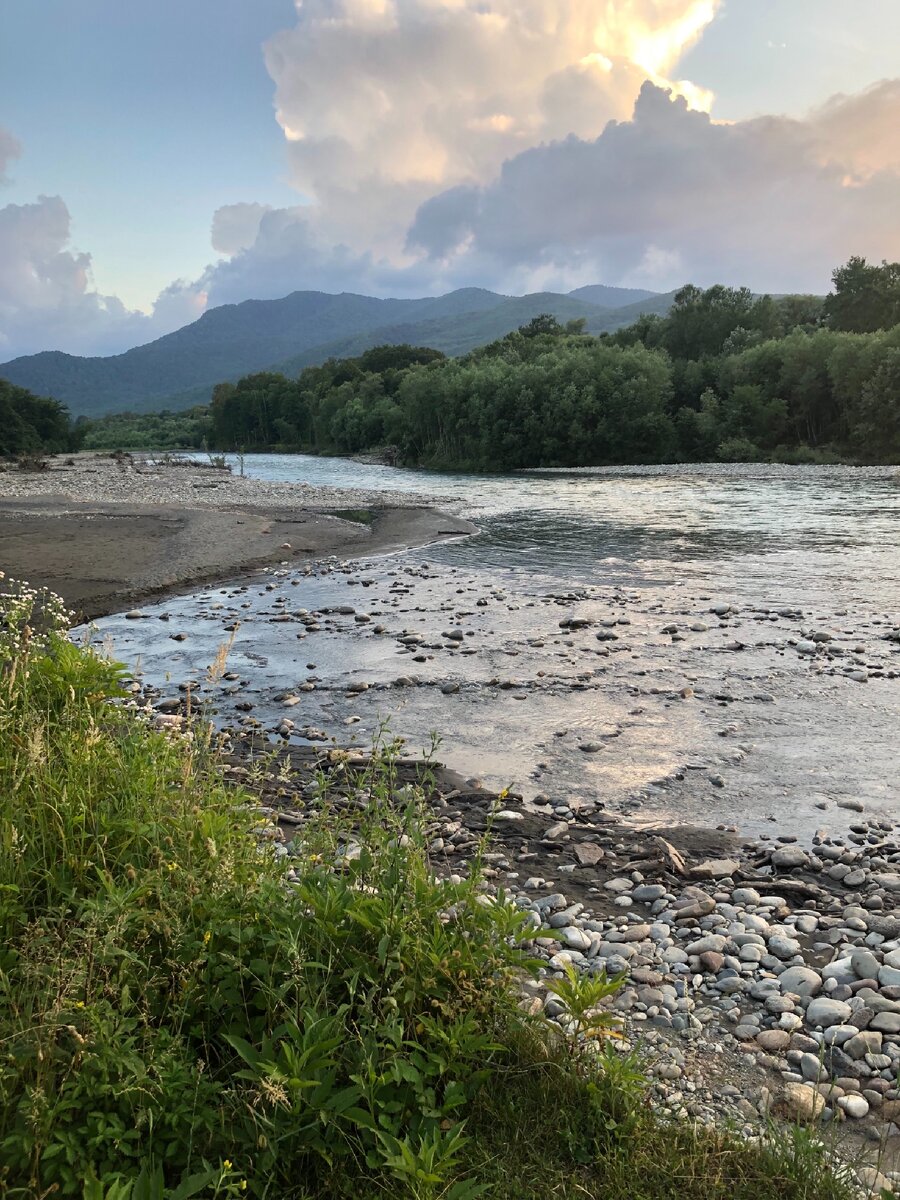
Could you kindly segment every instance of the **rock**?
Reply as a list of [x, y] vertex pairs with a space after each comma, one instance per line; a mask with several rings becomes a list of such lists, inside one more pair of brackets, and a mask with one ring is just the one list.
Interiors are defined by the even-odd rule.
[[732, 902], [738, 906], [757, 906], [760, 902], [761, 898], [759, 892], [752, 888], [748, 887], [735, 888], [732, 894]]
[[[687, 903], [675, 908], [675, 915], [677, 920], [695, 920], [713, 912], [716, 906], [713, 898], [704, 893], [700, 893], [695, 897], [691, 898]], [[689, 889], [696, 892], [696, 889]]]
[[809, 855], [799, 847], [793, 846], [785, 846], [774, 851], [771, 857], [772, 866], [781, 869], [792, 869], [807, 866], [809, 862]]
[[814, 996], [822, 989], [822, 978], [814, 969], [803, 966], [793, 966], [784, 971], [777, 979], [783, 993], [790, 993], [801, 996]]
[[595, 754], [603, 749], [602, 743], [593, 742], [580, 743], [578, 748], [581, 751], [588, 754]]
[[756, 1039], [761, 1048], [768, 1053], [779, 1054], [784, 1052], [790, 1047], [791, 1036], [787, 1031], [776, 1029], [770, 1029], [759, 1033]]
[[826, 997], [818, 997], [811, 1000], [806, 1013], [807, 1022], [811, 1025], [822, 1027], [846, 1023], [852, 1012], [850, 1005], [844, 1002], [830, 999]]
[[855, 1094], [851, 1094], [838, 1097], [836, 1103], [850, 1117], [856, 1119], [863, 1119], [869, 1112], [869, 1104], [863, 1096]]
[[789, 959], [801, 952], [801, 947], [799, 942], [794, 939], [780, 935], [773, 935], [768, 942], [768, 947], [769, 952], [778, 958], [784, 960]]
[[888, 892], [900, 892], [900, 876], [893, 871], [888, 871], [881, 875], [872, 875], [871, 880], [877, 888], [882, 888]]
[[508, 810], [504, 809], [499, 811], [494, 814], [494, 820], [501, 822], [517, 822], [521, 821], [525, 818], [522, 813], [514, 810]]
[[633, 891], [633, 896], [635, 900], [643, 903], [652, 903], [657, 900], [662, 898], [666, 893], [666, 889], [663, 885], [657, 884], [643, 884], [635, 887]]
[[822, 968], [822, 976], [824, 980], [833, 980], [840, 985], [848, 985], [856, 983], [858, 978], [853, 966], [852, 957], [844, 957]]
[[784, 1089], [783, 1098], [786, 1109], [791, 1117], [801, 1122], [809, 1122], [818, 1118], [822, 1113], [825, 1107], [825, 1100], [814, 1087], [809, 1084], [799, 1083], [787, 1083]]
[[544, 832], [543, 836], [545, 840], [552, 841], [560, 840], [567, 835], [569, 828], [568, 822], [564, 821], [560, 821], [549, 826]]
[[859, 979], [873, 979], [877, 978], [880, 965], [875, 955], [869, 950], [860, 949], [853, 952], [851, 956], [851, 965], [854, 972]]
[[817, 1055], [809, 1052], [803, 1052], [800, 1057], [799, 1066], [804, 1079], [813, 1083], [819, 1083], [827, 1073], [822, 1062]]
[[741, 868], [738, 861], [730, 859], [709, 859], [691, 869], [690, 873], [692, 877], [717, 879], [729, 877], [737, 872]]
[[879, 969], [877, 977], [879, 982], [882, 987], [891, 987], [900, 985], [900, 969], [889, 966], [883, 966]]
[[591, 938], [585, 931], [576, 927], [570, 926], [559, 931], [559, 935], [566, 945], [573, 949], [583, 952], [591, 948]]
[[578, 863], [583, 866], [593, 866], [602, 861], [605, 856], [604, 850], [599, 846], [593, 843], [584, 842], [574, 846], [574, 854]]
[[842, 1050], [853, 1059], [858, 1060], [863, 1059], [868, 1054], [880, 1053], [882, 1045], [882, 1033], [870, 1030], [858, 1033], [843, 1044]]
[[711, 934], [696, 940], [685, 947], [686, 952], [690, 955], [700, 955], [707, 952], [711, 952], [722, 953], [726, 947], [728, 939], [721, 935]]
[[872, 1019], [869, 1026], [870, 1030], [893, 1034], [900, 1034], [900, 1013], [896, 1012], [885, 1011], [877, 1013]]
[[724, 965], [724, 956], [720, 953], [712, 951], [707, 951], [700, 955], [700, 960], [705, 970], [713, 974], [718, 974], [722, 969]]
[[889, 1179], [874, 1166], [861, 1166], [856, 1169], [857, 1177], [862, 1185], [868, 1190], [868, 1194], [876, 1197], [886, 1194], [890, 1196], [894, 1194], [894, 1186]]

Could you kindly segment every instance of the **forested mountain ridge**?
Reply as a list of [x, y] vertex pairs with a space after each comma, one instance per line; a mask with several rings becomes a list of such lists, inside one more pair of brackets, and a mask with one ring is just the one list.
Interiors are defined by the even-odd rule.
[[0, 363], [0, 376], [19, 386], [66, 403], [74, 415], [92, 416], [123, 410], [149, 411], [162, 408], [185, 408], [208, 401], [214, 384], [268, 368], [293, 373], [331, 358], [352, 356], [378, 344], [430, 345], [449, 354], [461, 354], [504, 335], [541, 312], [551, 312], [561, 320], [584, 319], [591, 333], [620, 327], [636, 319], [635, 297], [639, 311], [665, 312], [671, 299], [625, 289], [603, 288], [597, 294], [622, 307], [603, 307], [577, 295], [546, 293], [525, 297], [509, 297], [478, 288], [465, 288], [443, 296], [412, 300], [382, 299], [348, 293], [296, 292], [279, 300], [252, 300], [211, 309], [190, 325], [150, 343], [111, 357], [79, 357], [52, 350]]

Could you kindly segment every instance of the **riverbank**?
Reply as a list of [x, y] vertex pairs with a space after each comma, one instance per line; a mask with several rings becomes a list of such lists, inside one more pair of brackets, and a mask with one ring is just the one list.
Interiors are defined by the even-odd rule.
[[49, 469], [34, 473], [11, 470], [0, 473], [0, 570], [61, 594], [68, 606], [90, 620], [154, 596], [174, 593], [211, 580], [233, 578], [276, 562], [298, 563], [330, 554], [359, 556], [390, 552], [473, 532], [473, 524], [430, 506], [429, 497], [412, 494], [273, 483], [234, 475], [221, 470], [139, 458], [81, 455], [49, 460]]
[[[99, 1195], [286, 1196], [338, 1200], [387, 1194], [410, 1200], [490, 1195], [497, 1200], [674, 1200], [850, 1200], [860, 1194], [854, 1177], [810, 1130], [761, 1126], [753, 1137], [700, 1120], [672, 1094], [662, 1102], [637, 1055], [612, 1049], [618, 1014], [605, 1008], [617, 988], [569, 954], [570, 976], [549, 958], [544, 970], [517, 948], [524, 941], [545, 952], [542, 921], [571, 947], [580, 922], [554, 895], [521, 912], [496, 893], [494, 852], [473, 853], [469, 831], [452, 841], [460, 856], [445, 871], [431, 826], [452, 816], [453, 788], [441, 796], [389, 751], [369, 765], [333, 753], [315, 776], [282, 772], [281, 789], [297, 782], [288, 812], [253, 794], [260, 772], [225, 782], [204, 721], [178, 728], [177, 714], [142, 712], [144, 697], [132, 690], [136, 710], [110, 700], [119, 690], [117, 668], [70, 644], [55, 605], [43, 605], [56, 628], [37, 638], [30, 626], [31, 595], [5, 585], [0, 636], [0, 743], [0, 874], [5, 986], [10, 999], [0, 1015], [0, 1134], [2, 1183], [7, 1192], [81, 1194], [86, 1183]], [[696, 915], [682, 908], [676, 937], [691, 932]], [[246, 772], [254, 765], [247, 747], [239, 754]], [[862, 1175], [867, 1192], [883, 1178]], [[633, 888], [628, 905], [647, 899]]]

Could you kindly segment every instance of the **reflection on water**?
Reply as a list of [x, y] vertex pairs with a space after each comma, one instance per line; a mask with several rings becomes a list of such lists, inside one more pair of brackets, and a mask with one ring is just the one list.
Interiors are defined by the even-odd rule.
[[[367, 745], [385, 720], [415, 748], [427, 746], [433, 730], [443, 731], [442, 758], [466, 774], [475, 770], [498, 789], [508, 784], [561, 801], [595, 800], [651, 820], [670, 819], [803, 834], [856, 819], [840, 802], [862, 803], [867, 814], [895, 816], [899, 802], [894, 761], [900, 693], [900, 647], [885, 635], [898, 623], [900, 487], [890, 471], [727, 467], [524, 473], [506, 478], [438, 475], [298, 456], [256, 456], [245, 459], [246, 473], [267, 479], [438, 495], [470, 516], [481, 529], [477, 535], [359, 564], [333, 564], [310, 576], [289, 566], [144, 608], [145, 621], [113, 616], [98, 623], [97, 638], [109, 635], [123, 661], [142, 664], [145, 680], [169, 692], [189, 678], [203, 687], [208, 665], [233, 633], [229, 677], [206, 689], [225, 721], [259, 720], [271, 732], [290, 714], [298, 740], [320, 727], [345, 742]], [[810, 656], [797, 646], [813, 630], [826, 630], [828, 654]], [[285, 708], [284, 696], [299, 688], [296, 707]], [[400, 639], [405, 631], [421, 635], [413, 648]], [[451, 624], [465, 635], [456, 641], [444, 635]], [[575, 614], [589, 623], [578, 629], [567, 620]]]

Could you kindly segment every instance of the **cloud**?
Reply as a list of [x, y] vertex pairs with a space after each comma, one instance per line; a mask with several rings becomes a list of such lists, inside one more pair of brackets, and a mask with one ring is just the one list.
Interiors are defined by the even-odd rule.
[[[610, 122], [599, 137], [589, 140], [571, 137], [523, 152], [506, 162], [489, 185], [449, 189], [423, 204], [409, 232], [409, 246], [443, 265], [445, 278], [491, 277], [499, 281], [552, 271], [561, 279], [585, 277], [669, 288], [690, 279], [706, 284], [722, 280], [775, 291], [826, 288], [830, 269], [855, 252], [874, 258], [900, 257], [900, 184], [896, 132], [900, 125], [900, 86], [890, 82], [854, 97], [837, 97], [804, 121], [770, 117], [729, 124], [716, 124], [707, 114], [689, 109], [684, 100], [648, 83], [643, 86], [631, 120]], [[854, 140], [850, 130], [866, 131]]]
[[6, 128], [0, 127], [0, 185], [8, 182], [7, 170], [10, 161], [21, 157], [22, 147], [18, 140]]
[[836, 95], [810, 116], [810, 125], [820, 138], [820, 154], [823, 161], [842, 165], [858, 179], [865, 179], [885, 169], [900, 170], [900, 79], [880, 81], [857, 95]]
[[61, 197], [40, 196], [35, 202], [22, 205], [10, 204], [0, 208], [0, 360], [53, 348], [81, 354], [111, 354], [179, 327], [201, 314], [205, 300], [184, 284], [174, 284], [161, 295], [151, 316], [127, 309], [117, 297], [99, 294], [92, 285], [90, 255], [70, 248], [70, 212]]
[[317, 206], [317, 222], [324, 234], [358, 250], [398, 254], [415, 211], [434, 192], [463, 183], [487, 182], [506, 159], [531, 146], [572, 133], [595, 137], [611, 117], [626, 117], [645, 78], [667, 82], [702, 108], [711, 97], [690, 83], [672, 83], [667, 74], [713, 18], [722, 0], [627, 0], [599, 5], [595, 0], [353, 0], [297, 0], [297, 26], [274, 36], [265, 46], [266, 64], [276, 86], [276, 115], [287, 137], [292, 183]]
[[233, 255], [253, 245], [258, 235], [261, 221], [265, 214], [271, 210], [271, 206], [255, 203], [236, 203], [218, 208], [213, 217], [211, 235], [211, 245], [217, 251], [226, 255]]

